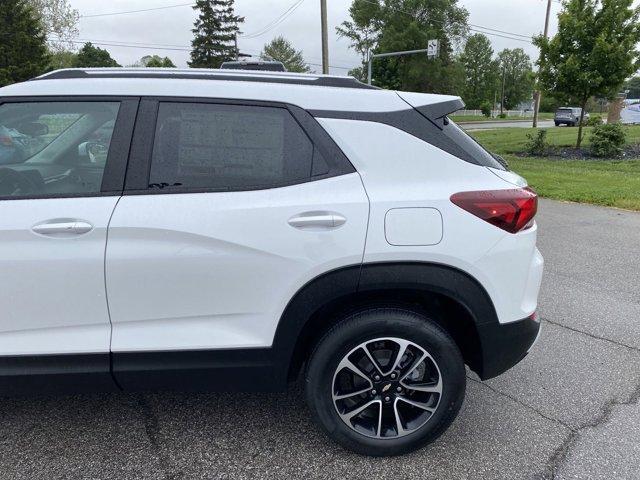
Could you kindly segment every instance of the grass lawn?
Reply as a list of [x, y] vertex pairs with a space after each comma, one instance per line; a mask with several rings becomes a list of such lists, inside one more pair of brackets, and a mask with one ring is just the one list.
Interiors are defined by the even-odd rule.
[[[531, 122], [534, 117], [510, 117], [502, 119], [500, 118], [488, 118], [484, 116], [480, 115], [476, 116], [472, 115], [455, 115], [450, 118], [458, 123], [463, 122], [481, 122], [486, 121], [491, 122], [510, 121], [514, 121], [525, 120]], [[550, 120], [554, 118], [554, 113], [549, 113], [543, 112], [539, 113], [539, 120]]]
[[[526, 134], [535, 131], [531, 129], [522, 129], [506, 128], [487, 131], [471, 132], [474, 137], [488, 149], [505, 157], [514, 171], [525, 177], [541, 196], [555, 199], [603, 205], [635, 210], [640, 210], [640, 159], [628, 160], [562, 160], [543, 158], [522, 158], [514, 154], [523, 151], [527, 140]], [[550, 144], [562, 147], [569, 147], [575, 144], [577, 128], [549, 128], [548, 139]], [[629, 143], [640, 143], [640, 126], [627, 127], [627, 139]], [[585, 128], [586, 136], [585, 145], [589, 145], [590, 128]]]

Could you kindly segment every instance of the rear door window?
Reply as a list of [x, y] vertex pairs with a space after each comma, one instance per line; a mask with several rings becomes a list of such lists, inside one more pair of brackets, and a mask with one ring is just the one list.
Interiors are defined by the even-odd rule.
[[322, 159], [318, 157], [314, 168], [314, 157], [319, 155], [309, 138], [286, 108], [202, 103], [161, 103], [159, 107], [149, 179], [150, 188], [223, 191], [268, 188], [306, 181], [321, 168]]

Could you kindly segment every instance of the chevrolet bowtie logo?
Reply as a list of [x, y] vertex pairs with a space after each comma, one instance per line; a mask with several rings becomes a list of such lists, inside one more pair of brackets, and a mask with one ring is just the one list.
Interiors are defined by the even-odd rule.
[[391, 387], [391, 384], [389, 384], [385, 385], [382, 389], [382, 391], [383, 393], [388, 391]]

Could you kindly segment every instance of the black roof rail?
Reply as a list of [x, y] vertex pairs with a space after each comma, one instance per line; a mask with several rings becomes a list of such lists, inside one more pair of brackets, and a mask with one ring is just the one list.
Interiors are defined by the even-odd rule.
[[186, 79], [251, 82], [317, 86], [362, 89], [377, 89], [379, 88], [365, 84], [352, 77], [324, 76], [320, 75], [316, 76], [307, 74], [294, 74], [282, 72], [245, 71], [239, 70], [195, 70], [191, 72], [188, 70], [162, 69], [166, 71], [150, 69], [139, 69], [135, 70], [127, 69], [120, 71], [116, 69], [65, 69], [51, 72], [33, 79], [35, 80], [70, 79], [103, 78], [121, 78]]

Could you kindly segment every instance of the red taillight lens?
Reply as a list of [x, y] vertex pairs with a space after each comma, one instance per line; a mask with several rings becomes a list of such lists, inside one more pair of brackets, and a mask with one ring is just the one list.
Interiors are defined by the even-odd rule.
[[452, 195], [451, 200], [454, 204], [501, 229], [514, 234], [533, 225], [532, 219], [536, 216], [538, 200], [537, 195], [531, 188], [521, 188], [518, 189], [463, 192]]
[[11, 137], [7, 136], [0, 136], [0, 144], [6, 146], [12, 146], [13, 144], [13, 140]]

